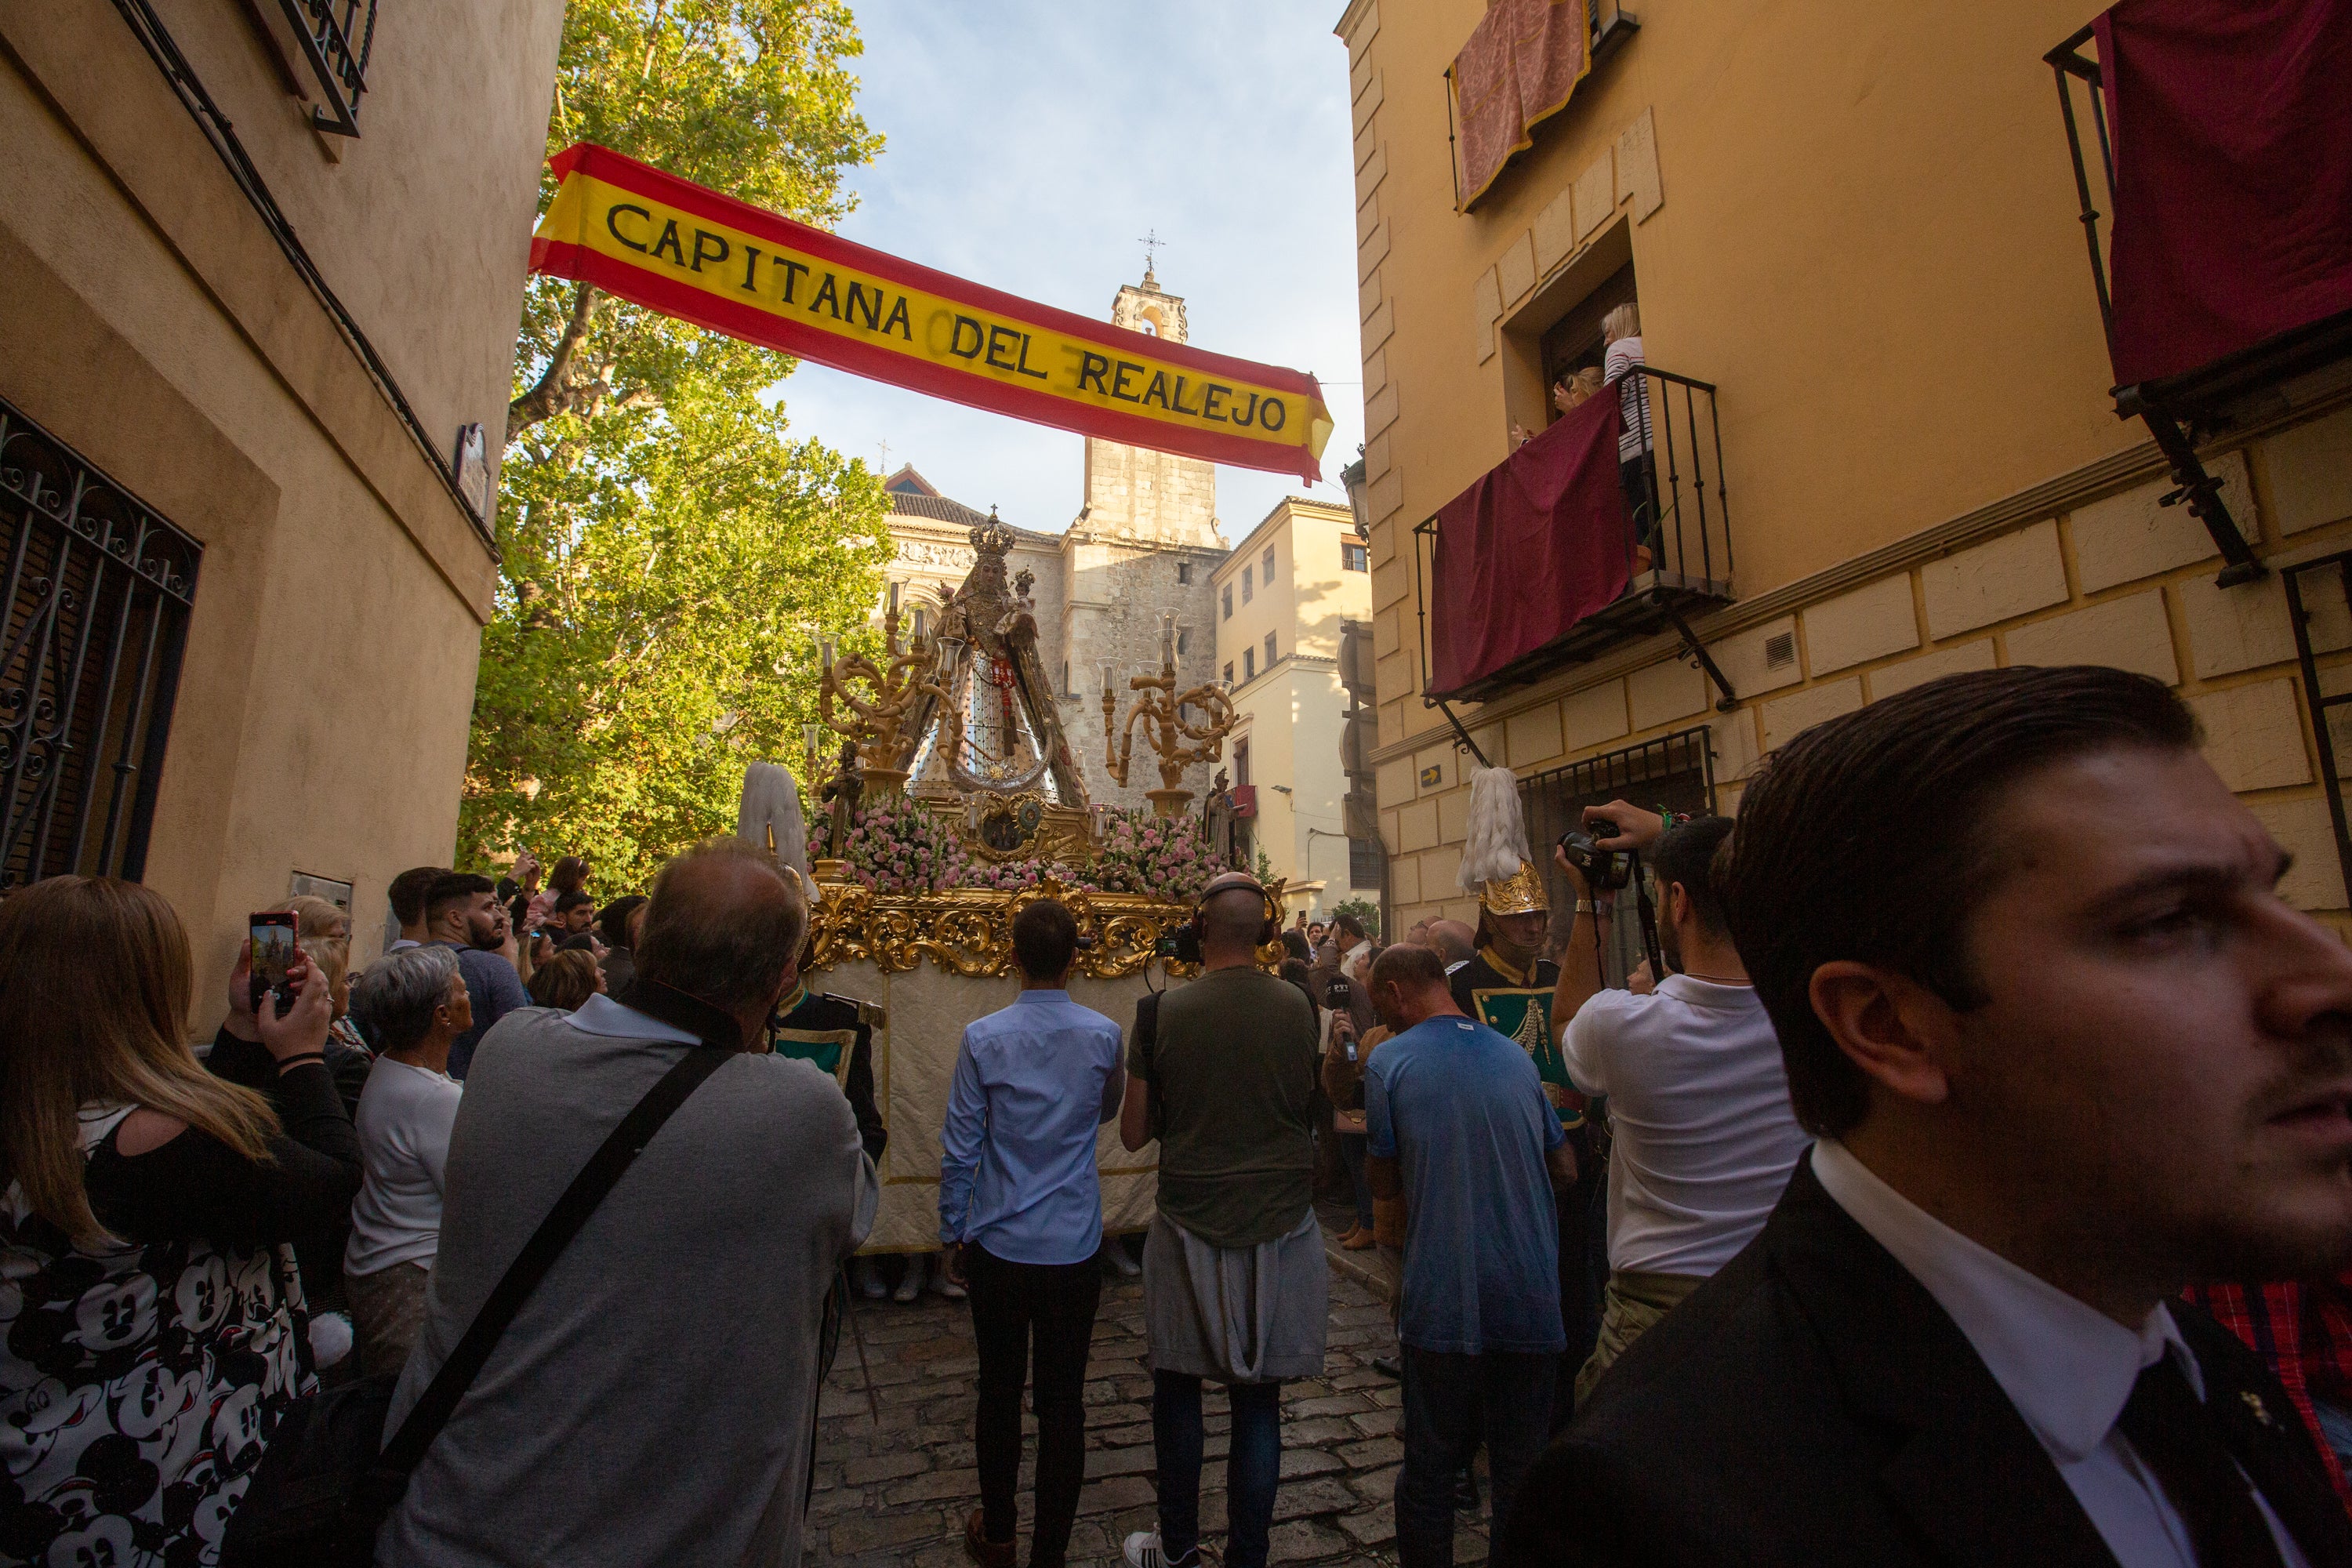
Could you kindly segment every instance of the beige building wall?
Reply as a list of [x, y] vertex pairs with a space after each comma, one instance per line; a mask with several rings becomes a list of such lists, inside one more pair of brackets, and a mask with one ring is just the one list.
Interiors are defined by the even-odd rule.
[[[498, 581], [494, 550], [116, 9], [0, 0], [0, 395], [205, 545], [144, 873], [187, 924], [199, 966], [194, 1024], [208, 1027], [247, 911], [283, 900], [295, 870], [352, 882], [357, 960], [375, 953], [391, 875], [452, 857], [479, 639]], [[334, 293], [378, 351], [438, 455], [449, 458], [462, 423], [484, 424], [493, 461], [500, 443], [562, 13], [558, 0], [484, 8], [451, 0], [384, 6], [355, 142], [321, 136], [272, 61], [277, 47], [238, 7], [175, 0], [156, 9]]]
[[[1220, 565], [1211, 583], [1217, 598], [1216, 657], [1220, 676], [1232, 679], [1238, 717], [1228, 748], [1248, 743], [1258, 812], [1252, 837], [1286, 884], [1286, 907], [1321, 913], [1353, 895], [1341, 804], [1348, 788], [1339, 751], [1348, 701], [1339, 683], [1337, 658], [1341, 620], [1368, 618], [1371, 596], [1369, 573], [1347, 568], [1342, 544], [1355, 542], [1353, 518], [1348, 509], [1291, 496], [1280, 502]], [[1249, 574], [1250, 597], [1241, 597], [1244, 572]], [[1268, 636], [1276, 641], [1273, 659], [1265, 651]]]
[[[2046, 51], [2081, 24], [2079, 11], [2042, 0], [1961, 7], [1780, 6], [1742, 0], [1705, 7], [1638, 7], [1640, 30], [1596, 68], [1469, 215], [1455, 212], [1443, 72], [1482, 14], [1476, 0], [1355, 0], [1339, 23], [1351, 76], [1380, 734], [1377, 784], [1399, 921], [1471, 908], [1455, 885], [1470, 766], [1423, 692], [1412, 528], [1505, 458], [1511, 423], [1541, 421], [1540, 335], [1628, 260], [1636, 276], [1648, 363], [1716, 384], [1736, 563], [1734, 603], [1695, 624], [1738, 697], [1727, 714], [1669, 635], [1637, 639], [1460, 713], [1487, 756], [1525, 774], [1706, 722], [1722, 808], [1731, 810], [1757, 761], [1801, 728], [1937, 673], [2010, 663], [2093, 661], [2147, 670], [2178, 685], [2206, 723], [2209, 756], [2298, 858], [2288, 894], [2307, 909], [2342, 911], [2347, 904], [2279, 579], [2221, 590], [2215, 547], [2185, 509], [2159, 507], [2164, 466], [2141, 426], [2117, 420]], [[2273, 567], [2352, 543], [2352, 416], [2317, 401], [2233, 433], [2207, 450], [2235, 518]], [[2326, 687], [2351, 684], [2352, 617], [2335, 582], [2312, 609]]]

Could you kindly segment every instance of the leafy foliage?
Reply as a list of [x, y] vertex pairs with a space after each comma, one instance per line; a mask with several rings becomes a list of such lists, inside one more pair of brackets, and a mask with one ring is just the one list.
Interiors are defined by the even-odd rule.
[[[730, 826], [745, 763], [800, 756], [802, 725], [814, 718], [814, 637], [860, 646], [887, 546], [879, 477], [814, 441], [795, 441], [770, 389], [793, 367], [792, 359], [696, 329], [569, 282], [538, 278], [528, 289], [500, 481], [501, 585], [483, 642], [458, 847], [461, 862], [478, 862], [516, 846], [593, 855], [604, 887], [640, 884], [664, 856]], [[849, 209], [844, 174], [881, 149], [855, 108], [856, 35], [843, 0], [572, 0], [567, 15], [549, 151], [590, 140], [804, 221], [829, 225]]]
[[1355, 897], [1341, 900], [1333, 906], [1332, 913], [1335, 918], [1340, 914], [1352, 914], [1361, 922], [1368, 935], [1375, 939], [1381, 936], [1381, 913], [1379, 905], [1371, 898]]

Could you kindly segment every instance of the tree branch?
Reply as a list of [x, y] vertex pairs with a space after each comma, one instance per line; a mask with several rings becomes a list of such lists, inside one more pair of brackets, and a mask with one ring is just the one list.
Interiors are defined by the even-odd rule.
[[578, 288], [572, 313], [538, 384], [510, 403], [505, 440], [510, 444], [530, 426], [570, 409], [573, 402], [571, 374], [575, 356], [587, 333], [600, 293], [593, 285], [583, 283]]

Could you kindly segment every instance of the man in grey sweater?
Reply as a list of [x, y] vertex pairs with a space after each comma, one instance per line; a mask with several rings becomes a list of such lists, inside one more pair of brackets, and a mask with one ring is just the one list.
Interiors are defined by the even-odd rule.
[[441, 1237], [424, 1331], [400, 1381], [386, 1433], [395, 1430], [533, 1230], [614, 1125], [699, 1037], [680, 1019], [717, 1029], [730, 1020], [745, 1052], [719, 1068], [656, 1135], [526, 1302], [415, 1476], [377, 1540], [383, 1568], [559, 1563], [568, 1568], [789, 1568], [799, 1562], [817, 1399], [817, 1348], [826, 1291], [872, 1225], [878, 1189], [846, 1099], [824, 1072], [761, 1049], [767, 1016], [793, 982], [808, 914], [803, 893], [763, 856], [728, 837], [673, 859], [656, 882], [631, 990], [566, 1014], [529, 1007], [501, 1020], [479, 1059], [451, 1135]]

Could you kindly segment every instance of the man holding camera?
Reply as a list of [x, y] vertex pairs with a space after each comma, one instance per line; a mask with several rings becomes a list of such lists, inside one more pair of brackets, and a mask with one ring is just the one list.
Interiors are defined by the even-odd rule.
[[[1620, 800], [1583, 812], [1590, 847], [1555, 847], [1554, 861], [1579, 894], [1551, 1010], [1570, 1079], [1584, 1094], [1607, 1097], [1612, 1134], [1607, 1221], [1608, 1274], [1596, 1346], [1575, 1379], [1579, 1404], [1618, 1355], [1752, 1239], [1778, 1200], [1809, 1140], [1795, 1120], [1777, 1037], [1727, 932], [1710, 864], [1733, 827], [1726, 817], [1706, 817], [1675, 824]], [[1657, 937], [1669, 973], [1653, 978], [1639, 993], [1601, 987], [1599, 905], [1591, 880], [1615, 880], [1596, 860], [1594, 850], [1613, 857], [1643, 852], [1650, 857], [1664, 915]]]

